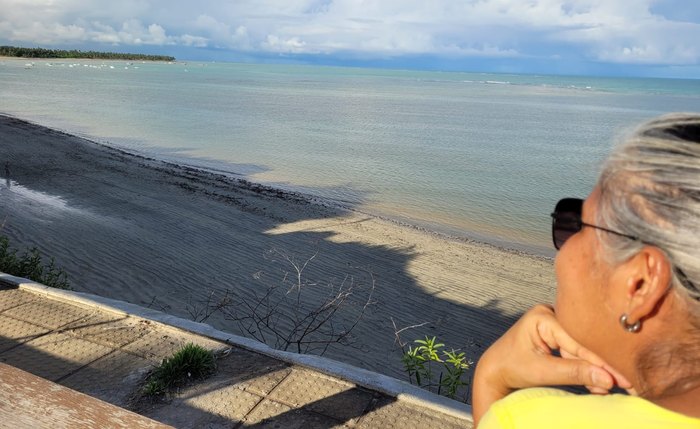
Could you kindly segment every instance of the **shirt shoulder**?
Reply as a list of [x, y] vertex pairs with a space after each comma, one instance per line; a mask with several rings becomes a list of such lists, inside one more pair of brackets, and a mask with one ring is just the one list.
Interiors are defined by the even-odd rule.
[[700, 419], [691, 418], [665, 409], [641, 398], [621, 394], [603, 395], [576, 395], [554, 388], [532, 388], [517, 391], [494, 403], [481, 421], [478, 429], [522, 429], [535, 428], [540, 429], [557, 428], [586, 429], [592, 428], [639, 429], [656, 428], [679, 429], [700, 429]]

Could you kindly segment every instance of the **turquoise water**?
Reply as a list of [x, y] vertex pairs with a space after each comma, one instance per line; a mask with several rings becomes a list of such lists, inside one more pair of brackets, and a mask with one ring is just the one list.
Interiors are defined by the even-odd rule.
[[0, 60], [0, 111], [151, 156], [242, 174], [252, 180], [327, 198], [365, 211], [449, 234], [549, 254], [549, 211], [561, 196], [585, 196], [594, 183], [600, 162], [609, 150], [614, 136], [640, 121], [671, 111], [700, 111], [700, 80], [634, 79], [405, 71], [324, 67], [211, 63], [136, 63], [92, 61], [38, 61]]

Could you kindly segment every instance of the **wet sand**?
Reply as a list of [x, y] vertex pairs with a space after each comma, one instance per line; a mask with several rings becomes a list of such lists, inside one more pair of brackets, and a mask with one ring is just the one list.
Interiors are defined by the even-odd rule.
[[[203, 303], [212, 292], [219, 298], [228, 289], [251, 301], [272, 286], [284, 287], [294, 298], [296, 273], [290, 261], [300, 266], [313, 257], [302, 273], [303, 299], [322, 300], [328, 293], [350, 285], [356, 287], [345, 308], [337, 315], [352, 321], [373, 285], [371, 304], [352, 333], [352, 346], [332, 344], [325, 356], [404, 379], [392, 324], [402, 327], [427, 323], [403, 334], [404, 341], [434, 334], [449, 347], [462, 349], [473, 360], [525, 310], [537, 302], [551, 302], [555, 293], [552, 260], [478, 243], [457, 240], [377, 218], [356, 211], [332, 207], [310, 197], [255, 184], [239, 178], [145, 158], [10, 117], [0, 116], [0, 165], [9, 162], [10, 181], [0, 181], [0, 233], [8, 236], [15, 247], [37, 246], [67, 271], [73, 289], [156, 308], [183, 317], [203, 317]], [[215, 327], [242, 335], [240, 325], [218, 312], [205, 321]], [[348, 327], [339, 319], [333, 324], [336, 332]]]

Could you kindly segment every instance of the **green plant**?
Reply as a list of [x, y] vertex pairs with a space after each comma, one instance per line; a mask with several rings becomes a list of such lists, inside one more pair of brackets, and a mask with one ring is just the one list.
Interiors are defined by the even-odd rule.
[[153, 370], [145, 383], [143, 390], [144, 394], [150, 396], [160, 395], [171, 389], [185, 384], [189, 381], [204, 378], [213, 373], [216, 367], [214, 353], [198, 345], [189, 343], [175, 353], [170, 357], [163, 360], [160, 365]]
[[463, 378], [473, 362], [466, 360], [464, 351], [458, 354], [455, 350], [449, 351], [443, 351], [445, 358], [444, 365], [447, 375], [443, 374], [441, 375], [445, 376], [441, 378], [440, 387], [444, 387], [446, 389], [445, 396], [451, 398], [455, 398], [459, 388], [468, 384]]
[[23, 252], [22, 256], [17, 256], [17, 250], [10, 248], [9, 240], [7, 237], [0, 235], [0, 271], [16, 276], [27, 278], [51, 287], [62, 289], [70, 289], [65, 271], [61, 268], [56, 267], [54, 258], [51, 258], [48, 264], [44, 265], [43, 261], [38, 249], [34, 247]]
[[[416, 347], [409, 346], [402, 356], [402, 362], [409, 378], [409, 382], [413, 384], [414, 380], [417, 385], [428, 390], [441, 394], [453, 399], [455, 398], [460, 387], [467, 386], [466, 377], [472, 362], [466, 359], [464, 352], [459, 353], [453, 349], [449, 351], [442, 350], [443, 359], [441, 359], [439, 353], [445, 344], [437, 342], [436, 337], [431, 338], [427, 336], [422, 340], [415, 340]], [[443, 364], [438, 366], [440, 370], [433, 367], [438, 364]], [[439, 374], [436, 381], [436, 374]]]

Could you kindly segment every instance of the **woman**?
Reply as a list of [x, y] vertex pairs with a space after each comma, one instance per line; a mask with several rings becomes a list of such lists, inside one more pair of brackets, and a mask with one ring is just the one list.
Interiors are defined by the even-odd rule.
[[[542, 305], [532, 309], [486, 351], [478, 363], [473, 386], [473, 408], [475, 423], [481, 428], [700, 428], [700, 115], [677, 114], [662, 117], [643, 125], [610, 156], [596, 186], [586, 200], [564, 199], [558, 203], [552, 216], [554, 245], [559, 251], [556, 258], [557, 295], [554, 308]], [[576, 395], [555, 389], [538, 386], [583, 385], [596, 395]], [[625, 389], [630, 394], [608, 393], [612, 388]]]

